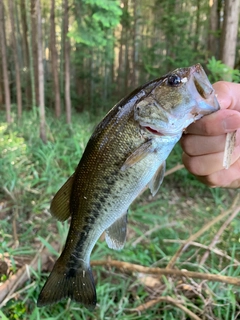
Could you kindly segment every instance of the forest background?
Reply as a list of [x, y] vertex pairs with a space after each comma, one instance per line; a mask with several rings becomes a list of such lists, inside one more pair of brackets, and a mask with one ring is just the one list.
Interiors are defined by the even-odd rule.
[[[229, 72], [214, 61], [219, 59], [231, 69], [240, 69], [240, 47], [238, 22], [239, 18], [238, 0], [199, 0], [179, 1], [175, 0], [147, 1], [126, 0], [122, 1], [93, 0], [51, 1], [30, 0], [6, 1], [0, 0], [1, 53], [0, 86], [0, 108], [6, 107], [7, 122], [11, 121], [10, 109], [12, 104], [17, 105], [19, 119], [23, 111], [39, 106], [43, 126], [44, 126], [44, 108], [54, 110], [57, 118], [65, 111], [67, 123], [71, 123], [71, 110], [88, 111], [94, 114], [107, 110], [121, 98], [138, 85], [165, 74], [174, 68], [187, 66], [200, 62], [209, 72], [214, 71], [214, 81]], [[41, 138], [46, 139], [44, 129]], [[227, 74], [225, 79], [230, 79]]]
[[[0, 216], [1, 220], [0, 241], [0, 307], [0, 318], [7, 319], [55, 319], [63, 317], [78, 319], [146, 319], [146, 314], [141, 315], [129, 309], [147, 301], [155, 301], [157, 293], [176, 298], [175, 302], [165, 299], [151, 306], [148, 316], [154, 319], [237, 319], [240, 313], [239, 304], [240, 298], [239, 289], [229, 285], [224, 288], [213, 283], [211, 287], [191, 281], [183, 288], [173, 280], [155, 283], [154, 291], [149, 282], [142, 281], [138, 274], [131, 283], [125, 273], [116, 275], [116, 271], [110, 271], [110, 278], [104, 268], [96, 270], [98, 282], [97, 287], [100, 307], [93, 315], [76, 305], [61, 304], [49, 310], [38, 309], [35, 304], [38, 293], [43, 283], [41, 272], [50, 270], [52, 265], [41, 250], [46, 247], [55, 259], [64, 242], [59, 243], [59, 234], [66, 236], [67, 224], [55, 224], [49, 213], [49, 202], [54, 194], [76, 167], [92, 130], [101, 117], [116, 103], [133, 89], [149, 80], [159, 77], [176, 68], [201, 63], [212, 81], [225, 80], [240, 82], [240, 53], [239, 0], [138, 0], [0, 0], [0, 180]], [[185, 239], [205, 222], [209, 222], [209, 216], [216, 217], [230, 206], [232, 198], [236, 195], [233, 191], [211, 190], [201, 185], [183, 169], [166, 179], [159, 197], [152, 199], [149, 194], [145, 195], [134, 205], [129, 220], [129, 245], [122, 255], [122, 260], [150, 266], [161, 260], [159, 265], [165, 267], [178, 247], [177, 239]], [[204, 255], [204, 245], [208, 247], [218, 227], [200, 237], [198, 251], [191, 249], [179, 259], [179, 267], [183, 262], [188, 269], [239, 276], [239, 219], [227, 224], [221, 237], [220, 245], [208, 261], [206, 257], [199, 260], [199, 255]], [[18, 284], [16, 278], [12, 291], [4, 290], [14, 275], [25, 268], [27, 264], [31, 265], [31, 276]], [[99, 242], [93, 253], [94, 260], [109, 256], [118, 259], [119, 255], [114, 253]], [[181, 151], [178, 145], [168, 160], [168, 168], [173, 167], [181, 161]], [[33, 255], [44, 257], [37, 265], [32, 261]], [[161, 234], [154, 228], [159, 225], [167, 227]], [[187, 310], [181, 309], [177, 302], [187, 306]], [[148, 233], [148, 241], [143, 236], [144, 232]], [[136, 281], [140, 281], [141, 288], [136, 286]], [[217, 251], [222, 250], [220, 260]], [[166, 230], [175, 225], [175, 230]]]

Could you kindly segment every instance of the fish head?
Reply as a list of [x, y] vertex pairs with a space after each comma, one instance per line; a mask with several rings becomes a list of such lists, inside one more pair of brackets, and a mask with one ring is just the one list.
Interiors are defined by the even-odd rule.
[[214, 92], [214, 90], [200, 63], [195, 65], [190, 67], [177, 69], [161, 78], [156, 83], [156, 85], [150, 93], [143, 99], [136, 104], [134, 108], [134, 118], [140, 125], [142, 127], [154, 134], [165, 136], [173, 136], [181, 134], [189, 125], [204, 116], [216, 111], [220, 108]]

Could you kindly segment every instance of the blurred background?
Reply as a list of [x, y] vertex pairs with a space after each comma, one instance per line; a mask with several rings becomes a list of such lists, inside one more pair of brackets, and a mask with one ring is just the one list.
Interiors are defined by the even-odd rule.
[[[146, 1], [126, 0], [122, 1], [116, 0], [49, 0], [0, 0], [1, 53], [0, 76], [0, 107], [9, 109], [11, 104], [17, 104], [19, 117], [24, 110], [41, 105], [50, 110], [55, 110], [56, 117], [67, 111], [67, 121], [71, 123], [71, 108], [79, 112], [87, 110], [93, 114], [105, 111], [135, 87], [151, 79], [161, 76], [175, 68], [188, 66], [198, 62], [203, 64], [213, 81], [224, 79], [239, 81], [240, 53], [238, 0], [190, 0], [186, 1], [168, 0], [152, 0]], [[8, 121], [10, 116], [7, 110]]]

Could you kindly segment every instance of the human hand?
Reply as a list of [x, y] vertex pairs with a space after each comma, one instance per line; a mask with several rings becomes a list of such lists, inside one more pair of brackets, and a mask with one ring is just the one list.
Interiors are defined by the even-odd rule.
[[[180, 142], [184, 152], [182, 158], [184, 166], [201, 181], [206, 184], [213, 187], [219, 187], [240, 188], [240, 84], [221, 81], [214, 84], [213, 86], [221, 109], [218, 111], [202, 118], [187, 128], [187, 134], [184, 134]], [[223, 159], [226, 137], [226, 133], [235, 131], [237, 129], [235, 146], [231, 160], [231, 166], [226, 170], [223, 166]]]

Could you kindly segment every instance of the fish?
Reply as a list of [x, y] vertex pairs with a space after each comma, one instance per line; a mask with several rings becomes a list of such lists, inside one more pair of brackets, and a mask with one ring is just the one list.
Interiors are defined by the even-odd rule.
[[128, 207], [147, 186], [154, 197], [163, 181], [166, 160], [173, 148], [189, 125], [204, 116], [218, 110], [219, 106], [213, 88], [200, 64], [189, 67], [179, 68], [138, 88], [117, 103], [107, 114], [97, 126], [89, 140], [78, 165], [75, 171], [55, 195], [51, 203], [50, 209], [51, 215], [61, 221], [71, 218], [69, 230], [65, 246], [63, 250], [39, 295], [37, 303], [39, 307], [56, 303], [65, 298], [70, 298], [91, 310], [95, 308], [97, 301], [94, 279], [90, 264], [90, 255], [95, 244], [104, 231], [107, 244], [111, 249], [122, 250], [126, 241]]

